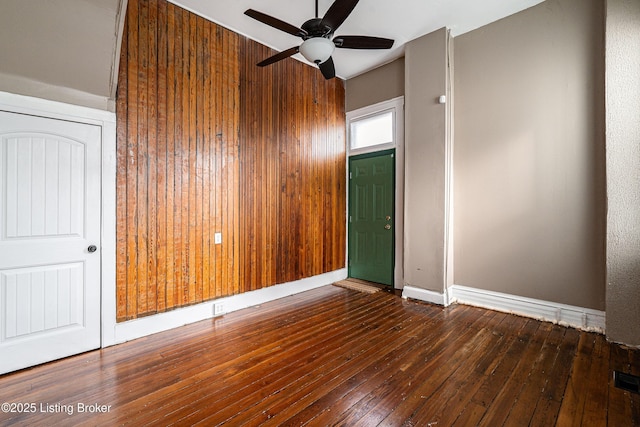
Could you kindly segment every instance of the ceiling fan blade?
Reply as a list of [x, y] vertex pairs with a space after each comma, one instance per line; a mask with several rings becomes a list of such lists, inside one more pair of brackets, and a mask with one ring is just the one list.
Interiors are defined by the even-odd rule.
[[331, 56], [329, 59], [324, 62], [319, 64], [320, 71], [321, 71], [323, 75], [327, 80], [331, 79], [335, 77], [335, 68], [334, 63]]
[[248, 16], [270, 26], [280, 30], [287, 33], [300, 37], [307, 35], [307, 32], [302, 29], [283, 21], [258, 11], [252, 9], [248, 9], [243, 13]]
[[323, 18], [322, 17], [321, 25], [330, 28], [332, 33], [343, 23], [353, 10], [357, 4], [359, 0], [336, 0], [330, 7]]
[[274, 63], [287, 58], [299, 52], [299, 48], [300, 47], [296, 46], [276, 54], [258, 63], [257, 66], [263, 67]]
[[333, 39], [335, 46], [339, 48], [358, 49], [389, 49], [394, 45], [394, 40], [385, 38], [366, 36], [338, 36]]

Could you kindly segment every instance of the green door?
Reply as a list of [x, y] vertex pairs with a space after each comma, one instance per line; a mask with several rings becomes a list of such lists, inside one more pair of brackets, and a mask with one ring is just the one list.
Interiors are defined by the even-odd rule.
[[386, 285], [393, 286], [394, 268], [394, 204], [395, 172], [394, 149], [381, 152], [354, 156], [349, 159], [349, 233], [348, 237], [349, 277], [356, 278]]

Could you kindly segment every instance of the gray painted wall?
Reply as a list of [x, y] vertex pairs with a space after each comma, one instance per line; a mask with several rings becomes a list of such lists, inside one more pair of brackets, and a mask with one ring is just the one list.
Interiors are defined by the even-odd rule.
[[[575, 305], [606, 311], [607, 338], [640, 347], [640, 147], [640, 3], [636, 0], [606, 0], [581, 0], [549, 0], [539, 6], [455, 38], [455, 153], [454, 157], [455, 199], [455, 283]], [[428, 49], [426, 40], [416, 41], [408, 51], [406, 63], [406, 87], [408, 147], [407, 157], [412, 169], [406, 180], [412, 187], [408, 208], [415, 224], [422, 210], [440, 209], [441, 198], [428, 189], [418, 190], [422, 182], [430, 186], [425, 158], [434, 147], [427, 145], [428, 124], [413, 125], [432, 114], [434, 135], [442, 134], [443, 116], [430, 101], [439, 88], [438, 65], [422, 77], [420, 68], [442, 63], [442, 49]], [[378, 80], [367, 75], [358, 76], [358, 84], [347, 83], [347, 98], [352, 100], [353, 108], [386, 99]], [[405, 249], [419, 252], [409, 263], [420, 262], [422, 247], [414, 241]], [[438, 291], [441, 272], [438, 268], [431, 289]], [[419, 271], [413, 271], [411, 281], [418, 277], [430, 280]], [[443, 165], [436, 165], [433, 174], [437, 177]], [[422, 199], [430, 195], [432, 207]], [[606, 15], [606, 62], [605, 57], [605, 11]]]
[[445, 246], [446, 125], [446, 106], [438, 103], [438, 96], [446, 94], [447, 84], [447, 32], [444, 28], [407, 43], [405, 54], [405, 241], [404, 266], [405, 284], [442, 293], [445, 286], [445, 270], [444, 266]]
[[44, 1], [2, 0], [0, 11], [0, 90], [12, 93], [37, 97], [105, 110], [115, 111], [114, 105], [121, 38], [127, 0], [50, 0]]
[[607, 0], [606, 43], [606, 87], [607, 189], [608, 200], [607, 237], [607, 269], [606, 326], [608, 339], [640, 347], [640, 0]]
[[604, 130], [604, 4], [602, 0], [548, 0], [542, 4], [455, 38], [455, 61], [454, 237], [454, 280], [456, 284], [600, 310], [605, 310], [605, 246], [606, 206]]
[[346, 89], [345, 100], [347, 112], [388, 100], [404, 95], [405, 87], [404, 70], [404, 56], [392, 62], [346, 81]]
[[405, 199], [404, 268], [404, 283], [416, 287], [442, 293], [445, 285], [445, 204], [446, 106], [438, 104], [438, 96], [446, 94], [447, 82], [447, 32], [444, 28], [407, 43], [405, 57], [356, 77], [348, 80], [346, 84], [346, 109], [350, 111], [405, 94], [405, 166], [404, 193]]

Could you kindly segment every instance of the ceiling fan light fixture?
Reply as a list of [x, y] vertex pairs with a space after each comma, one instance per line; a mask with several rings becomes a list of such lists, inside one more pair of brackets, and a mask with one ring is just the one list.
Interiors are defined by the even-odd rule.
[[303, 39], [302, 44], [274, 54], [255, 65], [262, 67], [272, 64], [290, 57], [300, 52], [306, 60], [317, 65], [323, 76], [328, 80], [335, 77], [335, 66], [332, 56], [335, 48], [354, 49], [389, 49], [394, 45], [394, 40], [378, 37], [359, 35], [346, 35], [338, 36], [332, 39], [334, 33], [348, 17], [360, 0], [334, 0], [322, 19], [318, 15], [318, 0], [315, 0], [316, 6], [316, 17], [306, 21], [299, 27], [250, 8], [244, 12], [247, 16], [281, 31]]
[[309, 61], [318, 64], [322, 63], [330, 58], [335, 48], [334, 43], [329, 39], [322, 37], [313, 37], [305, 40], [299, 48], [299, 52]]

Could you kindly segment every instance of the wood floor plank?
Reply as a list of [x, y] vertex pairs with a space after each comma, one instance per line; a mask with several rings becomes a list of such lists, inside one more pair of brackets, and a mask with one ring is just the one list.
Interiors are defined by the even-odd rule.
[[531, 334], [538, 325], [528, 320], [518, 318], [522, 323], [515, 328], [514, 332], [516, 335], [506, 351], [498, 361], [491, 373], [487, 377], [477, 392], [473, 396], [472, 401], [485, 407], [489, 408], [496, 397], [511, 374], [519, 359], [520, 355], [525, 348]]
[[486, 411], [485, 407], [474, 402], [470, 402], [451, 425], [453, 427], [465, 427], [478, 425], [478, 424]]
[[550, 330], [545, 328], [546, 324], [538, 324], [537, 327], [532, 327], [530, 335], [527, 328], [522, 329], [525, 333], [521, 334], [518, 341], [524, 343], [525, 346], [517, 356], [517, 360], [502, 386], [481, 421], [479, 425], [491, 426], [502, 425], [504, 424], [515, 402], [514, 397], [518, 395], [522, 389], [524, 380], [530, 375], [532, 367], [531, 362], [535, 359], [541, 348]]
[[594, 334], [581, 334], [576, 357], [564, 395], [557, 422], [562, 425], [572, 425], [577, 426], [581, 425], [582, 418], [586, 395], [582, 392], [586, 389], [595, 343], [595, 338]]
[[[455, 356], [450, 358], [448, 363], [450, 367], [449, 371], [441, 370], [423, 372], [427, 375], [415, 379], [423, 384], [414, 391], [403, 389], [401, 393], [418, 398], [422, 400], [418, 410], [413, 413], [408, 423], [414, 423], [420, 425], [431, 423], [441, 418], [441, 413], [449, 401], [457, 392], [461, 385], [459, 381], [466, 371], [469, 363], [472, 367], [481, 354], [478, 349], [488, 349], [492, 343], [493, 336], [489, 331], [481, 330], [463, 346], [457, 351]], [[375, 407], [353, 425], [365, 425], [370, 422], [377, 423], [383, 420], [391, 413], [395, 412], [394, 405], [389, 403], [390, 395], [387, 399], [378, 397]]]
[[[406, 371], [410, 369], [412, 359], [420, 350], [430, 345], [436, 347], [440, 341], [444, 341], [444, 337], [438, 337], [430, 326], [428, 320], [410, 329], [411, 340], [390, 360], [377, 361], [373, 360], [367, 365], [367, 369], [360, 374], [347, 378], [348, 374], [342, 376], [343, 382], [330, 393], [324, 395], [309, 406], [285, 422], [285, 424], [299, 424], [307, 417], [313, 418], [313, 425], [321, 425], [327, 415], [337, 414], [342, 410], [343, 412], [350, 408], [350, 399], [357, 401], [359, 397], [386, 381], [397, 371]], [[404, 331], [393, 330], [405, 335]]]
[[505, 425], [514, 425], [524, 420], [530, 420], [532, 417], [538, 402], [542, 398], [545, 387], [547, 384], [548, 376], [558, 355], [559, 346], [564, 336], [566, 328], [556, 325], [544, 324], [541, 326], [546, 326], [551, 329], [538, 354], [533, 361], [530, 374], [525, 378], [520, 392], [515, 398], [514, 404], [505, 421]]
[[[307, 310], [307, 319], [293, 323], [297, 329], [288, 329], [284, 337], [284, 328], [278, 327], [281, 322], [272, 322], [276, 340], [273, 335], [253, 332], [241, 335], [239, 340], [217, 342], [215, 346], [221, 348], [229, 346], [234, 347], [234, 352], [217, 352], [215, 356], [205, 354], [192, 359], [192, 364], [180, 364], [179, 377], [175, 378], [176, 373], [168, 378], [168, 384], [150, 398], [158, 398], [159, 407], [155, 410], [174, 412], [187, 404], [191, 405], [201, 402], [203, 392], [214, 392], [218, 395], [227, 392], [226, 387], [220, 385], [230, 381], [235, 389], [241, 389], [243, 383], [248, 377], [248, 370], [260, 365], [274, 355], [278, 354], [280, 348], [287, 347], [293, 341], [306, 341], [311, 335], [320, 333], [323, 328], [333, 331], [336, 323], [342, 320], [333, 310], [326, 309], [320, 313]], [[151, 397], [147, 394], [136, 395], [129, 401], [120, 403], [125, 409], [138, 406]], [[357, 308], [365, 314], [373, 311], [377, 306], [372, 306], [375, 301], [370, 304], [360, 303]], [[156, 374], [153, 381], [162, 381], [164, 377], [162, 374]], [[215, 377], [215, 382], [205, 383], [204, 379]], [[214, 367], [209, 370], [203, 368], [203, 362]], [[357, 313], [351, 312], [343, 314], [355, 317]], [[191, 346], [188, 351], [193, 352], [198, 351]], [[325, 323], [319, 322], [319, 315], [324, 319]], [[136, 421], [137, 417], [128, 417], [132, 421]], [[312, 323], [315, 329], [308, 328]], [[312, 317], [309, 313], [315, 313]], [[209, 403], [213, 403], [209, 397]]]
[[[393, 372], [383, 383], [350, 407], [346, 411], [341, 422], [348, 425], [361, 423], [368, 424], [378, 424], [391, 412], [396, 405], [390, 405], [389, 400], [394, 396], [401, 395], [409, 398], [413, 397], [420, 401], [430, 398], [436, 388], [445, 381], [449, 374], [464, 357], [467, 348], [479, 345], [483, 338], [482, 333], [482, 324], [493, 315], [484, 314], [474, 323], [457, 331], [450, 330], [447, 334], [442, 334], [425, 349], [417, 348], [412, 352], [413, 356], [404, 361], [399, 371]], [[459, 340], [465, 343], [462, 348], [453, 349], [446, 344], [449, 340]], [[443, 370], [434, 368], [440, 365], [445, 359], [449, 369]]]
[[[198, 389], [198, 394], [203, 394], [202, 399], [206, 399], [206, 404], [215, 406], [224, 409], [214, 412], [215, 418], [224, 421], [226, 416], [231, 417], [244, 405], [237, 404], [242, 401], [249, 407], [263, 399], [256, 400], [260, 394], [269, 394], [269, 390], [275, 388], [274, 393], [279, 391], [277, 387], [283, 382], [301, 377], [308, 363], [321, 363], [333, 355], [331, 347], [339, 349], [348, 344], [353, 340], [357, 341], [362, 338], [364, 329], [360, 331], [347, 329], [339, 325], [345, 320], [338, 317], [332, 317], [336, 322], [328, 325], [322, 331], [315, 328], [311, 333], [315, 335], [312, 341], [307, 339], [290, 346], [283, 340], [279, 341], [280, 352], [274, 353], [272, 357], [264, 360], [264, 369], [259, 361], [252, 360], [251, 366], [238, 366], [238, 357], [234, 362], [232, 368], [235, 375], [228, 378], [223, 375], [218, 375], [225, 383], [228, 379], [233, 388], [217, 385], [217, 389], [220, 400], [212, 400], [207, 390]], [[381, 314], [375, 312], [378, 306], [361, 314], [358, 318], [362, 323], [380, 321]], [[205, 414], [201, 409], [180, 419], [180, 423], [190, 424], [194, 419]], [[273, 371], [272, 367], [276, 362], [288, 368]], [[197, 405], [199, 402], [191, 397], [187, 396], [187, 400]], [[180, 400], [173, 403], [180, 405]], [[294, 367], [299, 369], [290, 369]]]
[[[483, 349], [488, 349], [500, 339], [500, 335], [492, 333], [496, 318], [502, 319], [505, 317], [500, 313], [490, 313], [490, 316], [483, 316], [484, 322], [475, 322], [476, 337], [481, 334], [473, 352], [467, 350], [467, 359], [456, 367], [452, 360], [447, 363], [449, 368], [447, 371], [441, 370], [442, 374], [430, 377], [420, 386], [408, 393], [402, 403], [386, 413], [379, 424], [383, 426], [394, 426], [413, 422], [417, 419], [432, 419], [433, 412], [444, 405], [459, 386], [458, 375], [463, 376], [467, 375], [469, 371], [475, 369], [476, 365], [483, 356]], [[465, 352], [464, 346], [459, 352]], [[371, 415], [366, 419], [374, 419]]]
[[[17, 372], [0, 376], [0, 401], [44, 404], [35, 412], [0, 412], [0, 425], [48, 426], [53, 425], [149, 425], [318, 426], [337, 425], [424, 426], [515, 425], [548, 426], [558, 425], [629, 426], [640, 425], [638, 395], [614, 387], [612, 371], [637, 372], [640, 351], [607, 342], [604, 336], [525, 318], [462, 305], [442, 307], [406, 300], [385, 292], [367, 294], [332, 286], [328, 286], [137, 340]], [[78, 404], [111, 405], [105, 413], [78, 411]]]
[[[204, 327], [208, 331], [211, 326], [206, 321], [189, 327], [197, 331], [192, 334], [188, 333], [182, 333], [178, 336], [166, 335], [166, 339], [159, 340], [159, 335], [143, 338], [135, 342], [142, 344], [152, 339], [162, 345], [162, 351], [150, 354], [144, 344], [136, 347], [126, 345], [113, 347], [107, 350], [114, 353], [114, 360], [110, 361], [108, 367], [118, 369], [118, 373], [132, 380], [146, 376], [150, 368], [162, 371], [166, 363], [175, 363], [171, 357], [180, 358], [186, 354], [192, 356], [201, 352], [203, 346], [209, 346], [212, 344], [200, 341], [194, 343], [194, 337], [200, 336]], [[260, 326], [241, 330], [230, 330], [228, 334], [217, 334], [216, 344], [223, 346], [232, 346], [239, 342], [245, 342], [255, 336], [265, 335], [276, 330], [281, 330], [282, 320], [276, 317], [270, 322], [260, 322]], [[60, 377], [71, 374], [82, 375], [86, 373], [73, 364], [71, 359], [66, 359], [57, 363], [57, 366], [69, 365], [57, 371], [51, 371], [36, 378], [30, 386], [31, 392], [36, 393], [49, 385], [57, 385]], [[294, 312], [289, 310], [283, 310], [283, 315], [287, 316], [287, 320], [295, 323], [299, 316], [307, 316], [321, 313], [327, 314], [327, 307], [323, 300], [319, 300], [318, 311], [314, 311], [311, 306], [304, 304]], [[188, 375], [185, 364], [181, 364], [178, 372], [183, 376]], [[95, 372], [95, 366], [91, 367], [82, 364], [80, 368]], [[201, 368], [201, 361], [194, 359], [197, 365], [194, 372], [199, 372]], [[131, 348], [136, 351], [123, 352], [119, 349]], [[222, 357], [229, 355], [225, 352], [215, 352]], [[232, 324], [233, 320], [219, 319]], [[212, 321], [216, 325], [220, 325], [217, 319]], [[87, 390], [91, 391], [91, 386], [87, 386]], [[88, 356], [82, 355], [77, 357], [84, 358]], [[155, 377], [156, 382], [162, 378]], [[247, 315], [251, 314], [250, 309]], [[233, 318], [233, 314], [229, 316]]]
[[607, 405], [609, 388], [601, 385], [609, 384], [609, 370], [608, 361], [610, 348], [605, 339], [602, 335], [595, 335], [595, 346], [590, 371], [587, 377], [590, 385], [585, 389], [585, 404], [582, 419], [582, 425], [587, 426], [597, 426], [606, 425], [607, 419]]
[[[285, 390], [295, 404], [290, 402], [283, 407], [269, 406], [267, 402], [263, 402], [262, 410], [258, 415], [258, 419], [254, 416], [250, 418], [248, 412], [233, 419], [235, 425], [246, 419], [251, 420], [250, 424], [256, 422], [260, 423], [268, 421], [274, 425], [278, 425], [279, 420], [295, 413], [298, 408], [308, 405], [320, 396], [332, 391], [340, 382], [345, 381], [357, 372], [370, 364], [379, 366], [380, 358], [372, 355], [363, 348], [352, 348], [343, 357], [338, 359], [327, 368], [320, 367], [320, 377], [321, 383], [310, 382], [308, 377], [303, 384], [299, 385], [297, 381], [290, 386], [291, 391]], [[396, 320], [392, 318], [385, 335], [376, 338], [377, 342], [386, 343], [380, 349], [383, 355], [385, 350], [394, 351], [394, 336], [404, 340], [402, 317]], [[378, 297], [388, 301], [397, 302], [397, 298], [388, 295]], [[401, 347], [406, 351], [406, 346]], [[367, 346], [372, 345], [371, 341]], [[367, 375], [368, 380], [372, 379]]]
[[504, 344], [504, 335], [492, 333], [492, 329], [489, 325], [486, 329], [490, 333], [484, 346], [475, 348], [464, 362], [431, 397], [424, 401], [423, 405], [406, 421], [405, 425], [418, 420], [430, 420], [440, 425], [452, 425], [468, 404], [474, 392], [478, 390], [486, 378], [486, 366], [495, 356], [495, 349]]

